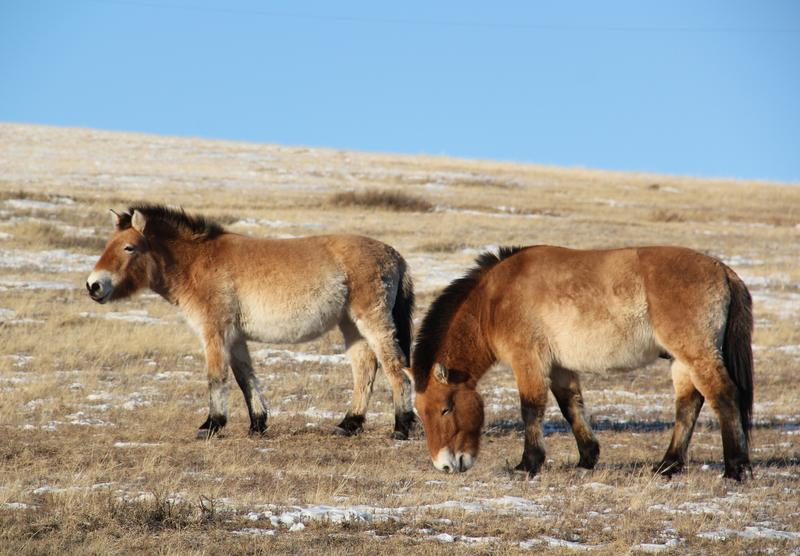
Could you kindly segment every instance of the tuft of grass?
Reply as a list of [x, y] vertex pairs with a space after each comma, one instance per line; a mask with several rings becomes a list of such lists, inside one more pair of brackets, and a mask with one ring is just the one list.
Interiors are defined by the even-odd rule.
[[650, 220], [656, 222], [684, 222], [685, 218], [679, 214], [675, 212], [664, 209], [659, 209], [652, 212], [650, 216]]
[[468, 245], [463, 242], [458, 241], [438, 240], [434, 240], [418, 245], [415, 250], [433, 253], [455, 253], [463, 250], [469, 247]]
[[368, 189], [363, 191], [348, 191], [337, 193], [331, 196], [328, 201], [332, 205], [338, 207], [357, 207], [387, 210], [397, 212], [430, 212], [434, 207], [430, 202], [418, 196], [409, 194], [398, 190], [388, 190]]

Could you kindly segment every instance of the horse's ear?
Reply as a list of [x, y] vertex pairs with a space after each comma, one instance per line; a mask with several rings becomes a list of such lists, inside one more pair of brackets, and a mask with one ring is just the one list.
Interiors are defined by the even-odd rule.
[[449, 373], [445, 366], [437, 362], [434, 366], [434, 378], [440, 382], [444, 384], [448, 384], [448, 377]]
[[120, 226], [121, 218], [122, 220], [122, 215], [118, 213], [113, 209], [109, 209], [112, 214], [112, 223], [117, 230]]
[[131, 226], [138, 232], [143, 235], [145, 230], [146, 224], [146, 218], [139, 210], [135, 210], [131, 218]]

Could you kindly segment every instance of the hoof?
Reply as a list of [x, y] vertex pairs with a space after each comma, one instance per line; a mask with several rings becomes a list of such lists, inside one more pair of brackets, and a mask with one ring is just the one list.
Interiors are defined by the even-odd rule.
[[753, 473], [752, 468], [749, 462], [744, 463], [740, 463], [733, 465], [726, 464], [726, 466], [723, 478], [741, 482], [747, 479], [747, 475], [749, 474], [750, 478], [753, 479]]
[[537, 475], [541, 469], [542, 464], [540, 461], [539, 463], [524, 460], [512, 469], [510, 471], [513, 477], [531, 479]]
[[391, 435], [391, 438], [397, 440], [407, 440], [416, 423], [416, 418], [414, 412], [403, 412], [395, 415], [395, 423], [394, 430]]
[[200, 440], [206, 440], [219, 435], [226, 424], [227, 418], [224, 416], [209, 416], [206, 420], [200, 427], [195, 437]]
[[409, 437], [407, 432], [402, 431], [398, 430], [394, 430], [390, 435], [390, 438], [394, 440], [408, 440]]
[[596, 442], [580, 453], [580, 458], [577, 467], [588, 469], [593, 469], [599, 460], [600, 449], [599, 444]]
[[249, 436], [262, 436], [266, 433], [267, 423], [267, 414], [251, 417], [251, 422], [249, 432]]
[[353, 436], [363, 432], [363, 425], [365, 418], [363, 415], [353, 415], [347, 414], [340, 424], [334, 427], [334, 434], [340, 436]]
[[663, 460], [663, 461], [653, 466], [652, 471], [657, 474], [667, 477], [671, 477], [684, 471], [684, 463], [676, 460]]

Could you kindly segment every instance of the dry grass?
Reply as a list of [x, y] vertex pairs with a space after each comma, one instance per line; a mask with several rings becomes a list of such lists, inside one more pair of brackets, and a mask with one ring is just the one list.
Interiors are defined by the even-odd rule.
[[[784, 185], [602, 172], [429, 157], [406, 157], [0, 124], [0, 293], [0, 551], [7, 553], [326, 553], [337, 554], [570, 552], [591, 546], [599, 554], [637, 553], [660, 545], [664, 553], [798, 553], [800, 522], [800, 418], [798, 407], [800, 280], [796, 251], [800, 232], [800, 187]], [[515, 481], [505, 469], [518, 461], [522, 448], [517, 394], [510, 369], [496, 368], [480, 383], [488, 411], [483, 450], [476, 466], [466, 474], [448, 477], [432, 470], [420, 431], [409, 443], [389, 440], [392, 404], [385, 379], [378, 378], [364, 435], [346, 440], [329, 433], [350, 402], [351, 376], [347, 364], [293, 360], [287, 353], [335, 354], [343, 349], [337, 332], [300, 347], [253, 345], [254, 356], [272, 414], [266, 438], [248, 438], [246, 412], [239, 393], [231, 392], [232, 419], [224, 437], [208, 442], [194, 441], [194, 431], [206, 415], [207, 397], [200, 343], [171, 306], [149, 294], [109, 306], [96, 306], [86, 297], [82, 284], [111, 226], [108, 210], [144, 200], [174, 204], [217, 217], [233, 230], [246, 234], [286, 236], [334, 232], [366, 233], [393, 244], [411, 262], [422, 314], [439, 289], [466, 268], [483, 245], [550, 243], [579, 247], [676, 243], [721, 256], [749, 283], [755, 299], [756, 423], [752, 442], [756, 479], [741, 485], [721, 481], [721, 443], [713, 413], [706, 407], [691, 447], [689, 472], [670, 481], [651, 476], [650, 467], [667, 447], [673, 415], [669, 372], [665, 361], [628, 374], [611, 373], [584, 376], [584, 389], [602, 447], [601, 462], [593, 472], [573, 468], [578, 454], [554, 403], [547, 409], [548, 464], [534, 481]], [[399, 200], [337, 206], [330, 199], [352, 190], [401, 194], [428, 202], [411, 212], [392, 210]], [[312, 518], [325, 505], [328, 519]]]
[[400, 212], [428, 212], [433, 210], [433, 205], [421, 197], [396, 190], [390, 190], [386, 191], [373, 189], [368, 189], [364, 191], [348, 191], [336, 193], [330, 196], [329, 200], [330, 204], [336, 207], [354, 207], [366, 209], [379, 209]]

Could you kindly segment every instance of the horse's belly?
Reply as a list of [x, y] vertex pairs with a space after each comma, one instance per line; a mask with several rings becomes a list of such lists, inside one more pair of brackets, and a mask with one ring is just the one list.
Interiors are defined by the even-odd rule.
[[614, 319], [593, 323], [589, 326], [579, 324], [563, 328], [554, 334], [551, 341], [551, 347], [556, 363], [571, 370], [587, 372], [598, 372], [612, 369], [625, 370], [636, 369], [648, 364], [657, 358], [661, 350], [655, 340], [652, 328], [644, 315], [629, 315]]
[[308, 341], [318, 337], [334, 327], [342, 318], [347, 297], [347, 289], [342, 280], [333, 283], [318, 284], [287, 295], [276, 295], [275, 292], [265, 291], [255, 294], [240, 296], [241, 328], [248, 338], [268, 343], [295, 343]]

